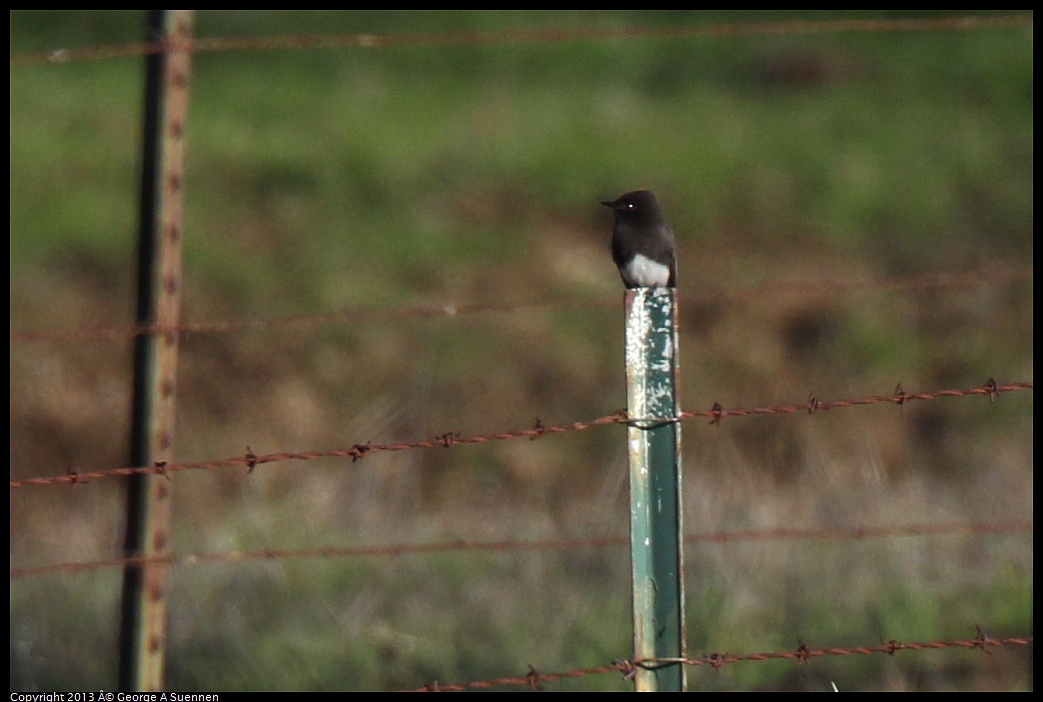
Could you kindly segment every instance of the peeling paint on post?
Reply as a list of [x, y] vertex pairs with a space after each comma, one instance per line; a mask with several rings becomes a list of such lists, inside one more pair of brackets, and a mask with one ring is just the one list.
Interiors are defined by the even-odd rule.
[[[634, 650], [635, 660], [685, 657], [685, 644], [683, 611], [681, 479], [679, 405], [676, 384], [678, 361], [676, 290], [667, 288], [639, 288], [626, 291], [625, 357], [628, 393], [627, 408], [629, 420], [627, 434], [630, 469], [631, 512], [631, 541], [633, 569]], [[647, 669], [638, 666], [635, 681], [637, 691], [685, 691], [685, 670], [681, 662]]]

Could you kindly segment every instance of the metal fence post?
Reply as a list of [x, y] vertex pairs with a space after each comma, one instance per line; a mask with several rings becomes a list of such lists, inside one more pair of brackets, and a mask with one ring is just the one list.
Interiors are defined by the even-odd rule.
[[[628, 396], [627, 412], [629, 419], [627, 434], [630, 469], [631, 510], [631, 539], [633, 574], [634, 660], [684, 658], [685, 640], [683, 608], [681, 482], [679, 405], [676, 384], [678, 361], [676, 290], [668, 288], [639, 288], [626, 291], [625, 353]], [[637, 691], [685, 691], [685, 669], [681, 662], [638, 666], [635, 681]]]
[[[173, 448], [178, 333], [171, 330], [179, 324], [182, 280], [181, 257], [185, 132], [191, 52], [192, 10], [162, 11], [148, 11], [148, 41], [164, 43], [163, 51], [147, 56], [141, 189], [140, 194], [137, 324], [152, 330], [139, 333], [135, 341], [131, 461], [134, 466], [162, 465], [173, 458]], [[120, 636], [119, 688], [128, 691], [154, 691], [162, 689], [166, 647], [166, 598], [169, 564], [156, 562], [129, 564], [124, 571]], [[157, 557], [166, 554], [169, 543], [171, 484], [164, 475], [133, 474], [128, 481], [125, 555], [132, 557]]]

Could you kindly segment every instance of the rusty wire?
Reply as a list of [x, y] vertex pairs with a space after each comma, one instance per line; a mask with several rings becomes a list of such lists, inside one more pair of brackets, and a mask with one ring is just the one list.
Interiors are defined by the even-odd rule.
[[632, 679], [636, 667], [654, 668], [658, 666], [678, 663], [695, 667], [708, 665], [718, 671], [726, 665], [738, 662], [755, 662], [771, 660], [790, 660], [800, 663], [807, 663], [814, 658], [829, 656], [883, 654], [894, 655], [902, 651], [919, 651], [958, 648], [976, 649], [985, 652], [992, 647], [1033, 645], [1033, 637], [990, 638], [978, 626], [975, 638], [962, 640], [939, 640], [909, 643], [892, 640], [882, 644], [853, 647], [813, 649], [800, 641], [797, 650], [742, 654], [737, 655], [713, 653], [696, 658], [627, 660], [614, 660], [612, 664], [563, 672], [541, 673], [530, 664], [528, 672], [524, 675], [446, 685], [435, 682], [422, 687], [405, 691], [418, 692], [461, 691], [499, 686], [525, 686], [531, 689], [541, 689], [544, 684], [566, 679], [611, 673], [621, 673], [626, 680]]
[[445, 432], [429, 440], [381, 444], [357, 442], [350, 447], [307, 452], [286, 452], [258, 455], [248, 449], [245, 455], [220, 460], [118, 468], [90, 471], [72, 469], [61, 475], [10, 480], [10, 488], [64, 484], [77, 484], [110, 477], [138, 474], [161, 474], [169, 477], [172, 473], [189, 470], [206, 470], [238, 466], [247, 467], [251, 473], [259, 465], [290, 460], [305, 461], [326, 458], [351, 458], [354, 464], [372, 453], [420, 449], [449, 448], [453, 446], [523, 438], [537, 439], [547, 435], [584, 430], [603, 425], [675, 421], [696, 417], [711, 418], [711, 424], [718, 424], [725, 418], [805, 412], [812, 414], [826, 410], [884, 403], [902, 406], [913, 401], [927, 401], [946, 397], [987, 396], [992, 403], [1003, 393], [1034, 389], [1033, 382], [1019, 382], [999, 385], [991, 377], [983, 386], [969, 389], [957, 389], [918, 393], [906, 393], [899, 384], [893, 394], [829, 401], [810, 396], [808, 401], [799, 404], [727, 409], [716, 403], [708, 410], [683, 411], [678, 417], [662, 418], [630, 418], [624, 410], [591, 420], [553, 426], [544, 425], [538, 418], [533, 426], [524, 429], [463, 437], [459, 432]]
[[[591, 300], [577, 303], [561, 301], [429, 306], [422, 306], [386, 309], [372, 309], [346, 308], [332, 312], [277, 318], [260, 318], [206, 322], [186, 322], [173, 327], [162, 327], [143, 325], [122, 325], [31, 331], [11, 331], [10, 342], [29, 342], [124, 338], [147, 334], [191, 334], [235, 332], [266, 329], [272, 327], [306, 327], [334, 323], [348, 323], [371, 322], [401, 319], [416, 319], [421, 320], [442, 317], [466, 316], [494, 312], [512, 313], [522, 310], [554, 306], [609, 305], [609, 300]], [[612, 305], [618, 305], [618, 301], [612, 300]]]
[[[463, 540], [424, 544], [396, 544], [384, 546], [344, 547], [322, 547], [302, 549], [267, 549], [250, 551], [202, 552], [183, 555], [167, 554], [160, 556], [125, 557], [106, 560], [73, 562], [10, 569], [10, 579], [16, 579], [59, 573], [75, 573], [109, 568], [158, 564], [174, 565], [310, 558], [349, 558], [383, 556], [419, 555], [430, 553], [465, 552], [561, 551], [583, 548], [624, 547], [628, 542], [627, 537], [607, 536], [578, 539], [550, 539], [527, 541], [470, 542]], [[744, 541], [779, 540], [884, 538], [937, 535], [959, 533], [993, 534], [1032, 531], [1034, 523], [1030, 520], [1021, 519], [996, 522], [978, 522], [869, 527], [803, 529], [785, 528], [685, 535], [685, 543], [714, 543], [721, 544]]]
[[459, 684], [442, 685], [435, 681], [417, 689], [401, 690], [401, 692], [449, 692], [488, 688], [498, 686], [526, 686], [533, 690], [542, 690], [543, 684], [571, 678], [579, 678], [618, 671], [623, 672], [623, 662], [613, 662], [612, 664], [555, 673], [541, 673], [530, 663], [528, 672], [523, 676], [508, 677], [492, 680], [475, 681]]
[[711, 424], [719, 424], [723, 418], [759, 415], [790, 414], [800, 412], [811, 414], [832, 409], [884, 403], [888, 403], [901, 406], [913, 401], [931, 400], [946, 397], [958, 397], [974, 395], [986, 396], [993, 403], [1000, 394], [1013, 391], [1033, 389], [1033, 383], [1016, 383], [1000, 386], [990, 377], [983, 386], [977, 388], [948, 390], [920, 393], [906, 393], [898, 383], [894, 392], [887, 395], [876, 395], [852, 399], [828, 401], [817, 398], [812, 394], [806, 402], [798, 404], [771, 406], [743, 409], [726, 409], [716, 402], [710, 410], [682, 411], [678, 418], [707, 417], [711, 419]]
[[[956, 31], [1033, 26], [1033, 14], [1029, 12], [988, 17], [980, 16], [898, 19], [850, 19], [846, 20], [762, 22], [702, 25], [677, 27], [628, 27], [561, 29], [532, 29], [492, 31], [376, 34], [314, 35], [196, 39], [188, 43], [192, 52], [197, 53], [302, 49], [368, 49], [413, 46], [425, 47], [504, 44], [550, 44], [585, 40], [726, 38], [739, 36], [796, 35], [859, 32]], [[164, 42], [136, 42], [127, 44], [30, 52], [9, 57], [11, 67], [45, 63], [60, 64], [78, 61], [123, 58], [159, 53], [168, 48]]]
[[977, 634], [973, 639], [903, 643], [897, 640], [892, 640], [876, 645], [835, 648], [812, 649], [800, 641], [797, 650], [732, 655], [725, 653], [715, 653], [707, 654], [695, 659], [651, 659], [635, 660], [631, 662], [634, 666], [652, 668], [666, 664], [679, 663], [695, 667], [707, 665], [719, 670], [729, 663], [774, 660], [791, 660], [801, 663], [806, 663], [815, 658], [827, 656], [864, 655], [884, 653], [891, 655], [908, 650], [935, 650], [949, 648], [970, 648], [985, 651], [990, 646], [1021, 645], [1032, 645], [1033, 637], [1019, 637], [1000, 639], [989, 638], [978, 626]]
[[[42, 330], [10, 330], [10, 341], [14, 343], [78, 340], [122, 339], [145, 334], [184, 334], [221, 333], [260, 330], [273, 327], [306, 327], [335, 323], [360, 323], [407, 319], [423, 320], [444, 317], [452, 318], [488, 313], [513, 313], [525, 310], [553, 307], [565, 309], [618, 306], [618, 301], [615, 297], [502, 303], [404, 307], [380, 310], [349, 308], [323, 313], [276, 318], [260, 318], [203, 322], [185, 322], [173, 327], [158, 327], [142, 325], [120, 325]], [[739, 299], [746, 297], [776, 297], [782, 294], [828, 294], [846, 291], [947, 288], [1006, 283], [1033, 279], [1033, 267], [1017, 269], [998, 268], [987, 270], [944, 273], [927, 273], [901, 278], [876, 280], [812, 281], [778, 281], [743, 289], [683, 294], [681, 298], [683, 303], [697, 303]]]

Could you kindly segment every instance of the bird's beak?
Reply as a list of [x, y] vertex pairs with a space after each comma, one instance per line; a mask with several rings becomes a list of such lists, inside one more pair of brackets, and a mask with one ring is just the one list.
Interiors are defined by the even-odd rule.
[[607, 207], [613, 207], [614, 202], [610, 201], [602, 201], [599, 203]]

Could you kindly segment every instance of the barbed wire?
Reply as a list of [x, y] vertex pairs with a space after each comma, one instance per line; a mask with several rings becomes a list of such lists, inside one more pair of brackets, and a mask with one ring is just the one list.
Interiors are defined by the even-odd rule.
[[[470, 542], [462, 540], [425, 544], [399, 544], [363, 547], [323, 547], [300, 549], [268, 549], [247, 551], [203, 552], [181, 555], [139, 556], [93, 561], [80, 561], [10, 569], [11, 580], [57, 573], [75, 573], [109, 568], [161, 564], [176, 566], [185, 564], [314, 558], [324, 559], [418, 555], [430, 553], [469, 552], [559, 551], [586, 548], [624, 547], [630, 542], [622, 535], [588, 538], [521, 541]], [[691, 534], [684, 537], [684, 543], [711, 543], [722, 544], [742, 541], [888, 538], [966, 533], [991, 534], [1033, 531], [1032, 520], [1019, 519], [996, 522], [977, 522], [894, 526], [805, 529], [786, 528]]]
[[649, 669], [678, 663], [692, 667], [709, 666], [718, 671], [726, 665], [738, 662], [756, 662], [772, 660], [791, 660], [801, 663], [808, 663], [814, 658], [829, 656], [885, 654], [893, 656], [902, 651], [922, 651], [955, 648], [975, 649], [987, 653], [990, 647], [1033, 645], [1033, 637], [1015, 637], [995, 639], [985, 634], [979, 625], [974, 638], [961, 640], [939, 640], [905, 643], [895, 639], [876, 645], [814, 649], [799, 641], [797, 650], [740, 654], [712, 653], [696, 658], [615, 660], [611, 664], [562, 672], [542, 673], [530, 664], [525, 675], [447, 685], [432, 682], [422, 687], [404, 691], [411, 692], [442, 692], [489, 688], [499, 686], [525, 686], [536, 691], [545, 684], [566, 679], [613, 673], [621, 673], [626, 680], [632, 679], [638, 667]]
[[[146, 334], [185, 334], [218, 333], [258, 330], [274, 327], [305, 327], [333, 323], [360, 323], [406, 319], [424, 320], [443, 317], [453, 318], [488, 313], [509, 313], [551, 307], [565, 309], [618, 306], [618, 298], [596, 298], [534, 301], [525, 302], [403, 307], [380, 310], [349, 308], [324, 313], [275, 318], [261, 318], [204, 322], [187, 322], [171, 327], [140, 325], [120, 325], [43, 330], [10, 330], [10, 342], [15, 343], [129, 338]], [[874, 290], [947, 288], [1008, 283], [1033, 279], [1033, 267], [1017, 269], [997, 268], [984, 270], [944, 273], [927, 273], [901, 278], [870, 280], [816, 281], [777, 281], [742, 289], [681, 294], [681, 302], [690, 304], [755, 297], [776, 297], [782, 294], [831, 294]]]
[[[957, 31], [1033, 26], [1033, 14], [1029, 12], [995, 16], [975, 15], [943, 18], [867, 19], [736, 23], [669, 27], [640, 26], [596, 28], [437, 32], [428, 33], [408, 32], [381, 34], [364, 33], [322, 36], [314, 35], [196, 39], [188, 43], [190, 51], [197, 53], [314, 49], [370, 49], [409, 46], [428, 47], [502, 44], [550, 44], [584, 40], [725, 38], [764, 35], [800, 35], [860, 32]], [[123, 58], [160, 53], [168, 46], [163, 42], [136, 42], [126, 44], [33, 52], [10, 56], [11, 67], [45, 63], [59, 64], [77, 61]]]
[[985, 651], [988, 646], [1023, 645], [1031, 645], [1033, 637], [1019, 637], [1000, 639], [989, 638], [978, 626], [977, 636], [973, 639], [908, 643], [893, 640], [877, 645], [837, 648], [811, 649], [805, 643], [800, 642], [797, 650], [734, 655], [717, 653], [708, 654], [696, 659], [653, 659], [635, 660], [631, 665], [649, 668], [654, 668], [665, 664], [678, 663], [694, 667], [708, 665], [717, 670], [730, 663], [775, 660], [793, 660], [803, 664], [814, 658], [828, 656], [863, 655], [885, 653], [892, 656], [900, 651], [915, 650], [935, 650], [949, 648], [973, 648]]
[[332, 323], [353, 323], [383, 321], [399, 319], [425, 319], [474, 315], [484, 313], [499, 312], [512, 313], [520, 310], [556, 306], [609, 306], [609, 300], [588, 300], [577, 303], [573, 301], [558, 301], [428, 306], [394, 308], [381, 310], [375, 309], [346, 308], [332, 312], [277, 318], [261, 318], [207, 322], [187, 322], [171, 327], [140, 325], [117, 325], [102, 327], [32, 331], [11, 331], [11, 342], [62, 341], [72, 339], [94, 339], [123, 338], [149, 334], [163, 335], [168, 333], [185, 334], [233, 332], [265, 329], [272, 327], [304, 327]]
[[812, 414], [834, 409], [885, 403], [903, 406], [909, 402], [968, 396], [987, 396], [992, 403], [1002, 394], [1034, 389], [1033, 382], [1019, 382], [999, 385], [991, 377], [982, 387], [906, 394], [899, 384], [892, 394], [829, 401], [810, 396], [808, 401], [797, 404], [728, 409], [715, 402], [711, 409], [683, 411], [676, 417], [630, 418], [624, 410], [591, 420], [547, 427], [538, 417], [533, 427], [523, 429], [462, 437], [459, 432], [446, 432], [429, 440], [381, 444], [369, 443], [354, 443], [351, 447], [305, 452], [284, 452], [261, 455], [255, 454], [248, 447], [245, 455], [220, 460], [147, 466], [125, 467], [84, 472], [74, 468], [61, 475], [10, 480], [10, 488], [83, 483], [105, 478], [138, 474], [161, 474], [169, 477], [172, 473], [189, 470], [208, 470], [227, 467], [246, 466], [250, 474], [258, 465], [286, 461], [306, 461], [324, 458], [351, 458], [354, 464], [370, 454], [419, 449], [451, 448], [458, 445], [526, 438], [534, 440], [549, 435], [583, 430], [611, 424], [644, 425], [678, 421], [691, 418], [709, 418], [712, 424], [718, 424], [725, 418], [805, 412]]

